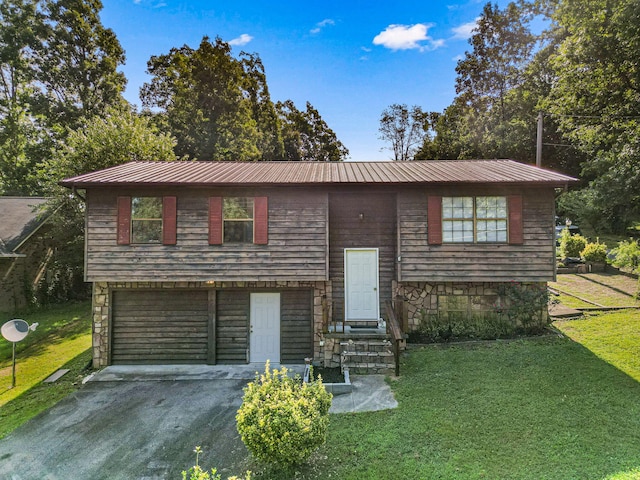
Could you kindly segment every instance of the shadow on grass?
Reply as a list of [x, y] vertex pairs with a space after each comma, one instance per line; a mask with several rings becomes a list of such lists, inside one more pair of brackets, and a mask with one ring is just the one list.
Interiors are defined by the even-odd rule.
[[[59, 343], [65, 339], [71, 339], [91, 331], [91, 308], [88, 302], [75, 303], [51, 306], [33, 311], [22, 312], [11, 316], [11, 318], [22, 318], [30, 324], [37, 322], [39, 324], [35, 331], [29, 333], [23, 341], [16, 344], [16, 354], [32, 356], [38, 355], [38, 351], [49, 345]], [[0, 336], [0, 364], [12, 358], [12, 343]], [[11, 319], [7, 318], [2, 323]]]
[[411, 350], [403, 356], [402, 377], [390, 383], [400, 405], [397, 410], [353, 415], [334, 415], [325, 451], [333, 477], [344, 479], [369, 478], [506, 478], [513, 479], [626, 478], [623, 472], [632, 472], [640, 467], [640, 384], [616, 368], [601, 360], [587, 349], [567, 339], [543, 337], [510, 342], [495, 342], [442, 348], [422, 347]]
[[46, 383], [40, 382], [5, 404], [0, 410], [0, 439], [32, 418], [51, 407], [71, 393], [79, 389], [82, 385], [82, 379], [91, 372], [92, 349], [89, 348], [60, 367], [71, 370], [54, 383]]

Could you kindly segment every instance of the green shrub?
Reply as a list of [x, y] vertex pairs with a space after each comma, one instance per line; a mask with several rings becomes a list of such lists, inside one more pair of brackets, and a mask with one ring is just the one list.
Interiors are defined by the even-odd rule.
[[571, 235], [569, 229], [565, 227], [562, 231], [560, 239], [560, 254], [562, 258], [571, 257], [580, 257], [580, 254], [587, 244], [587, 239], [579, 234]]
[[590, 262], [605, 262], [607, 257], [607, 248], [606, 244], [601, 243], [597, 241], [594, 243], [588, 243], [585, 247], [581, 252], [581, 256], [585, 261]]
[[636, 273], [640, 273], [640, 246], [638, 241], [624, 241], [619, 243], [617, 248], [613, 249], [610, 253], [614, 258], [612, 262], [615, 267], [628, 269]]
[[242, 440], [250, 452], [257, 458], [268, 463], [273, 463], [286, 467], [302, 463], [311, 453], [325, 442], [329, 421], [328, 412], [331, 405], [332, 395], [325, 390], [321, 378], [310, 383], [303, 383], [299, 377], [292, 378], [287, 375], [287, 369], [283, 367], [279, 372], [276, 368], [271, 373], [268, 361], [263, 375], [256, 375], [255, 381], [249, 383], [244, 390], [243, 402], [236, 416], [237, 428]]

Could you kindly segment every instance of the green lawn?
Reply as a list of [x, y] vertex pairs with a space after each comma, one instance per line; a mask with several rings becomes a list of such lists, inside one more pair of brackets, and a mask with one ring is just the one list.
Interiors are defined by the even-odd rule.
[[[16, 386], [11, 389], [11, 356], [12, 344], [0, 337], [0, 439], [13, 429], [54, 404], [73, 390], [77, 389], [85, 370], [91, 359], [91, 336], [90, 305], [86, 303], [74, 303], [51, 307], [30, 313], [12, 316], [12, 318], [22, 318], [31, 324], [38, 321], [39, 325], [35, 332], [30, 332], [24, 341], [17, 343]], [[41, 381], [60, 368], [69, 368], [70, 372], [55, 383], [43, 383]]]
[[[332, 416], [327, 445], [294, 477], [307, 479], [334, 478], [345, 479], [382, 478], [437, 479], [580, 479], [621, 480], [640, 479], [640, 384], [636, 380], [640, 367], [633, 358], [640, 349], [640, 312], [621, 312], [588, 319], [562, 322], [558, 327], [586, 344], [555, 336], [511, 341], [459, 345], [416, 347], [404, 354], [401, 378], [389, 381], [400, 405], [397, 410]], [[256, 478], [294, 478], [250, 464], [241, 466], [256, 471]]]

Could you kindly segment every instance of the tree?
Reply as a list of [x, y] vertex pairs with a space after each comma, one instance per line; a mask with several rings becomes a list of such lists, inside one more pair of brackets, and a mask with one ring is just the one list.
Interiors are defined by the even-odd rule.
[[102, 114], [111, 106], [123, 102], [121, 95], [127, 82], [123, 74], [116, 69], [125, 62], [124, 52], [113, 31], [102, 25], [99, 16], [102, 5], [101, 0], [44, 0], [42, 4], [44, 20], [39, 33], [40, 41], [38, 46], [34, 65], [36, 80], [41, 85], [42, 93], [39, 100], [39, 112], [46, 118], [48, 127], [53, 128], [58, 125], [64, 128], [74, 129], [81, 125], [83, 120]]
[[[142, 86], [141, 95], [143, 106], [147, 108], [159, 108], [171, 132], [177, 139], [176, 152], [177, 156], [187, 156], [201, 160], [221, 160], [244, 161], [258, 160], [262, 155], [258, 145], [262, 139], [255, 120], [252, 115], [252, 108], [246, 88], [248, 83], [242, 62], [232, 57], [230, 45], [218, 38], [213, 42], [204, 36], [197, 51], [186, 46], [171, 49], [168, 54], [152, 57], [148, 63], [148, 72], [154, 78]], [[253, 98], [257, 99], [264, 89], [260, 89], [259, 79], [254, 76], [252, 84]], [[255, 59], [248, 63], [256, 73], [260, 71], [259, 65]]]
[[59, 181], [65, 178], [117, 165], [135, 160], [144, 161], [170, 161], [176, 158], [173, 150], [175, 139], [164, 133], [160, 133], [148, 118], [138, 115], [130, 109], [121, 109], [111, 108], [105, 113], [89, 120], [86, 127], [81, 127], [69, 133], [64, 146], [57, 151], [55, 157], [47, 160], [41, 165], [39, 174], [44, 188], [44, 193], [52, 198], [47, 207], [52, 211], [57, 211], [57, 217], [52, 233], [56, 246], [49, 275], [53, 280], [47, 287], [47, 291], [39, 293], [41, 301], [63, 300], [83, 291], [84, 249], [84, 203], [75, 193], [58, 185]]
[[393, 151], [395, 161], [404, 161], [413, 160], [415, 154], [428, 136], [428, 130], [429, 126], [428, 115], [424, 113], [420, 107], [414, 106], [409, 109], [406, 104], [393, 104], [382, 112], [380, 119], [379, 138], [392, 143], [389, 149]]
[[278, 112], [282, 126], [285, 155], [284, 159], [290, 161], [342, 161], [348, 157], [349, 151], [337, 138], [335, 133], [322, 118], [319, 112], [307, 101], [305, 111], [299, 111], [291, 100], [276, 103], [276, 108]]
[[640, 198], [638, 194], [638, 173], [640, 166], [640, 78], [638, 74], [640, 62], [640, 4], [633, 0], [590, 0], [582, 2], [558, 2], [552, 16], [552, 31], [558, 47], [549, 59], [557, 80], [550, 92], [546, 106], [553, 115], [566, 139], [577, 147], [590, 160], [583, 162], [581, 176], [590, 182], [587, 188], [577, 195], [582, 201], [570, 200], [564, 203], [577, 206], [577, 210], [571, 213], [590, 218], [596, 228], [622, 233], [627, 225], [640, 218]]
[[28, 153], [30, 148], [37, 143], [38, 133], [31, 120], [31, 100], [35, 92], [33, 84], [34, 76], [31, 66], [36, 35], [34, 28], [36, 17], [36, 0], [0, 1], [0, 194], [7, 195], [33, 194], [36, 189], [31, 180], [30, 173], [34, 166], [36, 159]]
[[38, 164], [44, 159], [51, 157], [70, 129], [78, 128], [86, 119], [104, 112], [111, 105], [123, 103], [121, 93], [125, 84], [124, 76], [116, 70], [124, 61], [124, 53], [112, 31], [101, 26], [99, 15], [102, 5], [99, 0], [5, 0], [0, 3], [0, 60], [1, 64], [0, 107], [0, 194], [42, 194], [42, 188], [35, 174]]
[[261, 160], [281, 160], [284, 156], [284, 145], [282, 137], [282, 129], [279, 116], [274, 104], [271, 100], [266, 79], [264, 67], [260, 58], [257, 54], [251, 54], [243, 52], [240, 57], [245, 71], [245, 89], [248, 94], [253, 117], [256, 122], [256, 126], [259, 133], [258, 148], [261, 153]]

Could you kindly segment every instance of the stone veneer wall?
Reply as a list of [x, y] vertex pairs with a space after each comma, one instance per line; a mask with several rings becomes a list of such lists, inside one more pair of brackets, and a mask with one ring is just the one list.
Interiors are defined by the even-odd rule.
[[331, 306], [331, 283], [322, 281], [315, 282], [301, 281], [256, 281], [252, 282], [217, 282], [213, 283], [201, 282], [94, 282], [93, 287], [93, 296], [92, 300], [93, 310], [93, 368], [101, 368], [108, 365], [110, 348], [109, 329], [109, 324], [111, 320], [110, 307], [110, 293], [112, 289], [208, 289], [245, 288], [249, 290], [300, 288], [313, 288], [314, 358], [323, 358], [324, 354], [323, 329], [323, 298], [327, 299], [327, 304]]
[[[398, 283], [394, 281], [393, 287], [394, 299], [398, 296], [404, 299], [407, 313], [409, 331], [415, 331], [419, 327], [423, 311], [427, 314], [437, 314], [441, 315], [451, 313], [462, 314], [469, 316], [480, 315], [486, 312], [493, 312], [501, 300], [498, 293], [501, 282], [451, 282], [443, 283], [409, 282]], [[535, 288], [546, 287], [546, 283], [531, 283]]]

